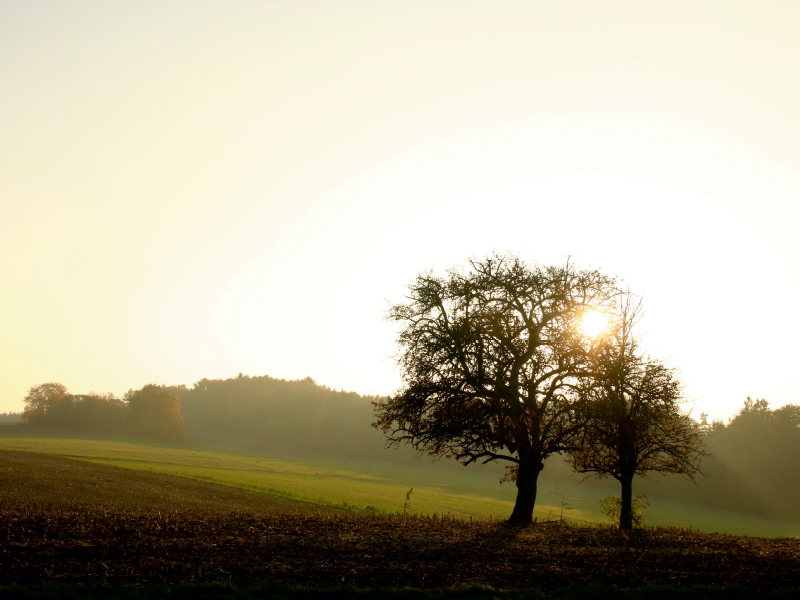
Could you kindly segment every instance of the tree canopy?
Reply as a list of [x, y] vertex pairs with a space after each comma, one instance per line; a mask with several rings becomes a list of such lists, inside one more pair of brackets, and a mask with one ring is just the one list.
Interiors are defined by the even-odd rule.
[[130, 411], [132, 431], [146, 437], [179, 441], [183, 439], [183, 419], [181, 413], [181, 402], [179, 397], [171, 392], [168, 388], [153, 384], [149, 384], [137, 391], [127, 393], [124, 398]]
[[42, 423], [50, 417], [53, 411], [63, 398], [68, 395], [67, 389], [63, 384], [52, 382], [31, 387], [24, 399], [25, 405], [23, 416], [23, 421], [32, 424], [38, 424]]
[[31, 387], [24, 400], [26, 404], [22, 420], [29, 425], [66, 430], [130, 435], [172, 440], [182, 440], [182, 418], [180, 408], [180, 399], [165, 388], [155, 385], [148, 385], [138, 391], [129, 391], [122, 400], [113, 395], [91, 392], [87, 394], [70, 394], [65, 386], [59, 383], [47, 383]]
[[387, 317], [400, 326], [398, 360], [405, 384], [398, 394], [375, 403], [376, 426], [386, 434], [389, 444], [410, 443], [416, 450], [454, 458], [466, 464], [476, 461], [507, 461], [510, 465], [510, 478], [516, 481], [517, 500], [509, 522], [514, 525], [527, 525], [532, 521], [537, 479], [548, 456], [573, 447], [581, 425], [579, 408], [581, 379], [588, 375], [590, 356], [600, 342], [586, 336], [579, 325], [586, 311], [608, 308], [618, 292], [614, 279], [593, 270], [579, 270], [568, 262], [560, 267], [526, 263], [517, 257], [495, 255], [469, 262], [468, 269], [450, 269], [444, 278], [425, 272], [411, 283], [406, 301], [392, 306]]

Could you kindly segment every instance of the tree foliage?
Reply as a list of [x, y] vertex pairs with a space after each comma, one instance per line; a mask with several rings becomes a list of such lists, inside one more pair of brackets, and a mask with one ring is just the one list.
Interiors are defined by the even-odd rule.
[[65, 386], [58, 383], [46, 383], [31, 387], [24, 400], [26, 405], [23, 415], [24, 422], [30, 425], [66, 430], [141, 436], [172, 440], [182, 439], [182, 421], [179, 398], [161, 386], [149, 385], [137, 392], [131, 391], [121, 400], [110, 394], [93, 393], [70, 395]]
[[178, 441], [183, 439], [183, 422], [180, 398], [164, 387], [158, 385], [150, 384], [137, 391], [124, 395], [130, 411], [132, 431], [136, 434], [145, 437]]
[[[600, 499], [601, 512], [615, 522], [619, 523], [622, 510], [622, 498], [613, 496], [608, 496]], [[634, 526], [640, 527], [644, 525], [644, 519], [643, 510], [650, 506], [645, 494], [636, 494], [633, 498], [631, 504], [631, 519]]]
[[[273, 452], [303, 455], [309, 452], [331, 455], [363, 457], [381, 450], [382, 436], [369, 427], [372, 417], [371, 398], [352, 392], [338, 391], [317, 383], [310, 376], [300, 380], [286, 380], [263, 376], [240, 375], [226, 379], [202, 379], [190, 387], [180, 386], [168, 388], [181, 398], [187, 436], [204, 443], [230, 445]], [[413, 460], [413, 453], [408, 452], [404, 459]]]
[[90, 394], [65, 395], [53, 408], [47, 419], [42, 424], [63, 429], [101, 433], [125, 434], [129, 432], [129, 425], [128, 410], [124, 402], [110, 394], [88, 393]]
[[425, 272], [410, 284], [407, 301], [392, 306], [387, 317], [400, 326], [398, 359], [405, 385], [396, 396], [375, 403], [376, 419], [374, 426], [384, 431], [390, 444], [409, 443], [419, 451], [454, 458], [467, 465], [475, 461], [505, 461], [510, 463], [518, 492], [510, 523], [524, 526], [532, 521], [537, 479], [547, 457], [572, 447], [581, 426], [578, 409], [581, 378], [588, 376], [589, 358], [596, 344], [581, 333], [578, 322], [586, 310], [606, 307], [617, 293], [614, 280], [596, 271], [579, 270], [569, 263], [558, 267], [526, 263], [516, 257], [495, 255], [470, 261], [468, 270], [450, 269], [444, 278]]
[[23, 414], [23, 421], [32, 424], [40, 424], [44, 422], [51, 416], [53, 411], [63, 398], [68, 395], [67, 387], [59, 383], [51, 382], [31, 387], [24, 399], [25, 407]]

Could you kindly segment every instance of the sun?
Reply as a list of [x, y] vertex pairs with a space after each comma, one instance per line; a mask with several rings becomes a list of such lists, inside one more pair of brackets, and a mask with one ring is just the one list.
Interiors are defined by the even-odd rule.
[[583, 314], [581, 318], [580, 327], [583, 334], [590, 338], [596, 338], [607, 332], [609, 325], [609, 316], [602, 312], [594, 309], [587, 309]]

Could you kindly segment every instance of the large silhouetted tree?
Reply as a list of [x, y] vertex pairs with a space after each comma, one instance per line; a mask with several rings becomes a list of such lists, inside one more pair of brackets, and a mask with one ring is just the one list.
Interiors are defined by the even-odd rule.
[[584, 395], [586, 402], [580, 404], [585, 411], [579, 446], [568, 451], [569, 461], [577, 472], [616, 478], [621, 485], [620, 529], [629, 530], [633, 527], [632, 499], [632, 483], [635, 475], [646, 477], [650, 472], [682, 474], [692, 478], [699, 472], [699, 461], [702, 454], [702, 433], [697, 423], [681, 410], [682, 389], [674, 371], [641, 352], [634, 328], [640, 314], [640, 305], [630, 293], [620, 296], [620, 304], [615, 313], [617, 320], [605, 344], [592, 354], [591, 377], [584, 380]]
[[398, 359], [405, 385], [397, 395], [375, 403], [377, 419], [373, 425], [385, 432], [390, 445], [406, 442], [418, 450], [457, 459], [467, 465], [475, 461], [506, 461], [517, 487], [516, 503], [509, 521], [514, 526], [531, 524], [539, 474], [548, 456], [571, 447], [582, 423], [578, 420], [579, 385], [586, 372], [596, 343], [582, 335], [578, 322], [588, 308], [603, 308], [617, 294], [614, 280], [596, 271], [577, 270], [572, 264], [548, 267], [526, 263], [514, 256], [496, 256], [470, 261], [467, 270], [452, 269], [442, 278], [426, 272], [410, 284], [406, 302], [391, 306], [388, 317], [400, 326]]

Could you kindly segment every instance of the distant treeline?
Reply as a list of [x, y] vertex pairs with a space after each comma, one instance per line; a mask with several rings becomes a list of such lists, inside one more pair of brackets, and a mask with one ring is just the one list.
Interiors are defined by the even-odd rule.
[[0, 423], [22, 423], [22, 413], [8, 412], [0, 413]]
[[69, 394], [65, 386], [58, 383], [45, 383], [31, 388], [25, 398], [26, 407], [22, 415], [23, 422], [31, 426], [87, 432], [129, 435], [168, 440], [183, 440], [183, 433], [180, 399], [165, 388], [157, 385], [148, 385], [139, 390], [131, 390], [120, 400], [112, 394]]
[[704, 458], [701, 468], [706, 476], [698, 478], [696, 485], [676, 477], [661, 478], [657, 477], [641, 486], [648, 494], [703, 503], [713, 507], [747, 511], [768, 516], [800, 521], [800, 505], [796, 502], [800, 495], [800, 471], [796, 467], [800, 462], [800, 406], [791, 404], [772, 410], [766, 400], [747, 398], [740, 412], [726, 424], [719, 420], [709, 424], [703, 423], [706, 432], [705, 449], [711, 455]]
[[[336, 390], [317, 384], [312, 378], [290, 381], [263, 376], [250, 377], [241, 374], [234, 378], [219, 380], [202, 379], [189, 388], [181, 386], [167, 388], [180, 397], [187, 433], [192, 440], [220, 444], [234, 443], [240, 446], [283, 452], [314, 453], [357, 458], [384, 459], [397, 456], [397, 452], [384, 452], [384, 436], [370, 426], [374, 418], [371, 402], [377, 398]], [[407, 451], [400, 454], [413, 457], [413, 452]]]

